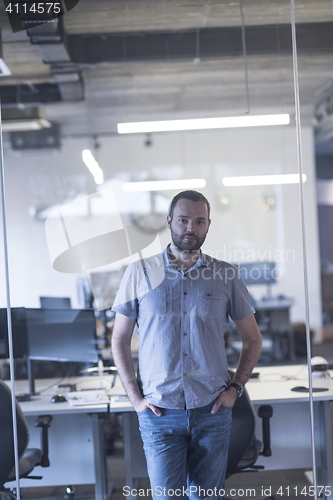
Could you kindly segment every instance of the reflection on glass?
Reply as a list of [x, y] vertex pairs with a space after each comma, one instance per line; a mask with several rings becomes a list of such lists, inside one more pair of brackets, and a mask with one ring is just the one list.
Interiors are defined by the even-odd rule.
[[[258, 411], [262, 395], [255, 391], [262, 386], [274, 411], [271, 423], [271, 456], [257, 459], [269, 470], [279, 468], [311, 469], [308, 394], [290, 390], [296, 386], [307, 387], [303, 264], [299, 209], [299, 185], [281, 183], [281, 179], [297, 174], [297, 159], [289, 2], [196, 2], [133, 2], [129, 8], [122, 2], [89, 2], [81, 1], [57, 22], [45, 27], [50, 44], [46, 47], [37, 31], [14, 33], [3, 21], [2, 30], [3, 58], [12, 75], [2, 77], [0, 84], [4, 123], [45, 117], [52, 126], [35, 131], [17, 130], [4, 136], [4, 148], [11, 300], [12, 308], [39, 308], [41, 297], [69, 297], [74, 309], [95, 308], [96, 332], [106, 367], [113, 362], [110, 347], [114, 318], [110, 310], [126, 266], [141, 254], [150, 255], [160, 252], [170, 240], [164, 217], [175, 191], [168, 184], [156, 191], [128, 192], [123, 187], [143, 183], [200, 180], [212, 207], [212, 224], [203, 250], [209, 255], [245, 267], [274, 269], [274, 282], [247, 282], [264, 342], [257, 371], [259, 380], [250, 381], [248, 389]], [[332, 362], [329, 343], [321, 343], [332, 336], [331, 278], [333, 257], [330, 226], [332, 222], [330, 103], [332, 87], [329, 80], [330, 54], [328, 39], [330, 11], [325, 3], [296, 6], [299, 38], [299, 62], [302, 123], [304, 183], [312, 353]], [[117, 123], [246, 117], [255, 115], [290, 115], [290, 124], [265, 127], [142, 133], [137, 135], [117, 134]], [[325, 404], [325, 414], [316, 406], [319, 466], [328, 462], [329, 410]], [[36, 378], [37, 390], [42, 379], [80, 374], [80, 367], [50, 363], [41, 364]], [[236, 366], [240, 347], [238, 333], [231, 323], [226, 340], [230, 365]], [[82, 159], [82, 151], [88, 151], [104, 174], [104, 183], [95, 180]], [[226, 185], [225, 179], [256, 178], [280, 179], [278, 183], [247, 185]], [[62, 475], [60, 464], [55, 461], [53, 476], [63, 477], [70, 484], [96, 481], [93, 473], [88, 477]], [[21, 384], [27, 379], [26, 362], [16, 360], [16, 377]], [[0, 361], [1, 377], [9, 379], [8, 361]], [[274, 402], [274, 398], [288, 399], [291, 393], [300, 403]], [[0, 307], [6, 307], [5, 287], [0, 288]], [[317, 217], [316, 175], [320, 177], [318, 185], [319, 223]], [[133, 339], [133, 356], [137, 356], [138, 338]], [[316, 132], [314, 139], [312, 116], [315, 104]], [[263, 474], [257, 474], [259, 482], [264, 483]], [[285, 496], [287, 484], [281, 483]]]

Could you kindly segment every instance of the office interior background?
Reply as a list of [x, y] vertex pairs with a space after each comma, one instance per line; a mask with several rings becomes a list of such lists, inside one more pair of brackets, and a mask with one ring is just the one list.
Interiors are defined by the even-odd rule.
[[[136, 239], [157, 237], [146, 251], [153, 253], [170, 241], [164, 219], [170, 200], [181, 188], [131, 192], [122, 190], [126, 182], [204, 180], [203, 187], [198, 188], [211, 202], [211, 226], [203, 249], [212, 256], [234, 263], [275, 262], [275, 281], [270, 285], [253, 283], [248, 287], [255, 303], [272, 300], [288, 302], [290, 324], [305, 332], [306, 316], [304, 242], [307, 260], [309, 323], [313, 346], [333, 340], [332, 278], [333, 274], [333, 140], [332, 104], [333, 100], [333, 2], [329, 0], [295, 2], [297, 36], [299, 92], [296, 97], [300, 99], [302, 168], [305, 175], [303, 215], [301, 209], [299, 183], [228, 186], [222, 182], [229, 177], [298, 174], [297, 124], [295, 119], [295, 87], [291, 32], [290, 2], [285, 0], [193, 1], [183, 0], [81, 1], [54, 23], [13, 32], [3, 3], [0, 7], [2, 73], [0, 82], [3, 134], [3, 157], [10, 296], [11, 307], [40, 308], [40, 297], [70, 297], [73, 309], [95, 305], [99, 339], [103, 341], [110, 316], [109, 311], [125, 266], [139, 254], [115, 260], [111, 248], [109, 261], [79, 271], [75, 265], [55, 268], [56, 259], [72, 246], [96, 238], [96, 253], [102, 235], [131, 225]], [[282, 125], [125, 134], [117, 133], [117, 123], [244, 116], [289, 114], [291, 123]], [[83, 161], [83, 150], [90, 150], [103, 173], [103, 182], [93, 176]], [[0, 307], [6, 308], [5, 259], [1, 235]], [[279, 361], [287, 362], [289, 351], [288, 329], [284, 324], [281, 338], [286, 338]], [[269, 352], [274, 348], [268, 330], [266, 363], [275, 361]], [[33, 119], [39, 129], [29, 130], [27, 123]], [[68, 232], [61, 232], [60, 212]], [[144, 229], [147, 225], [153, 229], [149, 236]], [[306, 223], [302, 234], [302, 214]], [[1, 361], [4, 374], [6, 361]]]

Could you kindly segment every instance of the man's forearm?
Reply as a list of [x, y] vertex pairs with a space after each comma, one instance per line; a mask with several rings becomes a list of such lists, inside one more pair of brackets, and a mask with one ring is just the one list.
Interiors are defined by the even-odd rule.
[[254, 368], [260, 356], [261, 348], [261, 339], [258, 338], [258, 340], [253, 342], [248, 343], [243, 345], [238, 364], [235, 374], [233, 378], [233, 381], [240, 385], [244, 386], [249, 379]]
[[123, 342], [116, 340], [112, 340], [112, 350], [113, 356], [119, 376], [130, 401], [135, 409], [138, 402], [142, 400], [142, 395], [139, 388], [135, 374], [132, 358], [130, 347], [131, 346], [123, 343]]
[[250, 377], [253, 369], [255, 366], [260, 356], [262, 342], [262, 338], [256, 322], [253, 315], [249, 317], [235, 322], [241, 336], [243, 344], [236, 372], [234, 376], [233, 381], [240, 385], [244, 386]]
[[153, 411], [158, 416], [162, 415], [161, 410], [152, 404], [142, 395], [135, 374], [130, 345], [133, 331], [135, 323], [135, 319], [132, 319], [118, 313], [117, 312], [112, 339], [112, 351], [114, 360], [122, 383], [132, 405], [137, 412], [141, 412], [147, 409]]

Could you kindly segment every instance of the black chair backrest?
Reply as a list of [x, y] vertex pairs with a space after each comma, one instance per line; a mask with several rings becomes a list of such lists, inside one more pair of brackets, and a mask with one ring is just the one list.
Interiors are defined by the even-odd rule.
[[[0, 380], [0, 488], [7, 481], [10, 472], [15, 465], [14, 456], [13, 428], [12, 417], [12, 411], [11, 392], [9, 387], [4, 382]], [[27, 423], [19, 404], [16, 402], [17, 425], [18, 437], [18, 452], [20, 457], [24, 452], [29, 440], [29, 435]]]
[[237, 471], [237, 467], [242, 457], [254, 439], [255, 433], [255, 416], [254, 409], [247, 392], [245, 388], [242, 396], [236, 399], [232, 412], [232, 424], [228, 457], [226, 477], [228, 477]]

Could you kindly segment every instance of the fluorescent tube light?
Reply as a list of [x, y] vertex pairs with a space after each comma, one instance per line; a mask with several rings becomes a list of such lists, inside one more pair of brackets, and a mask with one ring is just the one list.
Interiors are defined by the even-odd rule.
[[93, 156], [90, 150], [83, 150], [82, 153], [82, 158], [85, 164], [93, 176], [96, 184], [101, 184], [104, 182], [104, 178], [103, 171], [100, 167], [98, 163]]
[[226, 117], [214, 118], [188, 119], [144, 122], [118, 123], [117, 128], [119, 134], [146, 133], [172, 131], [214, 129], [225, 128], [246, 127], [261, 126], [286, 125], [290, 123], [290, 118], [289, 114], [276, 114], [272, 115], [260, 115], [246, 116]]
[[10, 70], [2, 58], [0, 58], [0, 77], [4, 76], [8, 76], [11, 75], [11, 71]]
[[39, 130], [43, 128], [49, 128], [52, 126], [50, 122], [43, 118], [34, 118], [36, 119], [8, 120], [3, 121], [2, 126], [2, 130], [5, 132], [25, 131], [34, 130]]
[[122, 187], [124, 191], [128, 192], [141, 191], [151, 191], [170, 190], [187, 189], [202, 188], [206, 186], [206, 182], [205, 179], [186, 179], [182, 180], [172, 180], [156, 181], [134, 182], [124, 183]]
[[[250, 186], [265, 185], [288, 184], [299, 184], [299, 174], [278, 174], [276, 175], [266, 175], [246, 176], [230, 177], [226, 177], [222, 179], [222, 184], [225, 186]], [[302, 174], [302, 180], [304, 184], [307, 178], [305, 174]]]

